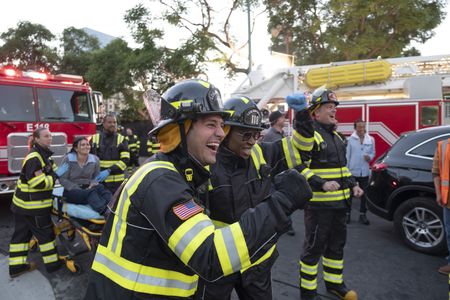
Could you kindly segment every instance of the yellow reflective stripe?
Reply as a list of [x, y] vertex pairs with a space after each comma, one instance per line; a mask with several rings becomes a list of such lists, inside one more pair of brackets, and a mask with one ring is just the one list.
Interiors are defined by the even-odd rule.
[[99, 140], [100, 135], [97, 133], [93, 135], [92, 139], [92, 143], [95, 143], [97, 146], [98, 148]]
[[195, 252], [203, 243], [210, 235], [214, 233], [214, 226], [210, 219], [206, 215], [202, 214], [198, 214], [182, 223], [173, 233], [170, 237], [168, 241], [169, 248], [179, 257], [181, 261], [187, 265], [189, 261]]
[[212, 222], [216, 228], [220, 228], [228, 226], [230, 224], [221, 221], [215, 220], [213, 220], [211, 219]]
[[301, 288], [303, 288], [309, 290], [316, 290], [317, 288], [317, 278], [315, 278], [311, 280], [306, 279], [302, 277], [301, 278]]
[[259, 170], [260, 170], [260, 166], [263, 164], [266, 164], [266, 162], [263, 155], [261, 147], [257, 144], [256, 144], [252, 147], [251, 152], [251, 157], [256, 169], [258, 176], [259, 180], [261, 178]]
[[102, 274], [125, 289], [141, 293], [178, 297], [188, 297], [193, 295], [197, 289], [198, 279], [198, 275], [187, 275], [179, 272], [141, 265], [137, 263], [127, 260], [111, 252], [103, 246], [99, 245], [93, 262], [92, 269]]
[[318, 271], [318, 264], [314, 265], [309, 265], [305, 263], [302, 261], [300, 261], [301, 271], [302, 272], [313, 276], [317, 275]]
[[12, 252], [19, 252], [28, 251], [29, 249], [29, 243], [20, 243], [18, 244], [10, 244], [9, 250], [10, 254]]
[[215, 246], [222, 270], [224, 275], [228, 275], [247, 267], [251, 264], [246, 243], [241, 229], [239, 223], [233, 223], [232, 225], [219, 229], [215, 230], [214, 241]]
[[255, 262], [253, 263], [249, 266], [241, 270], [241, 273], [245, 272], [247, 270], [252, 267], [257, 265], [265, 261], [269, 258], [270, 258], [274, 251], [275, 251], [276, 247], [276, 245], [273, 245], [266, 253]]
[[121, 253], [123, 240], [126, 234], [127, 226], [126, 220], [130, 204], [131, 204], [129, 197], [135, 192], [139, 184], [148, 173], [158, 168], [163, 168], [171, 170], [178, 173], [173, 164], [169, 162], [159, 161], [153, 161], [146, 164], [140, 168], [133, 174], [125, 185], [120, 195], [117, 206], [116, 213], [114, 216], [112, 228], [108, 244], [109, 249], [118, 255]]
[[40, 184], [42, 182], [46, 179], [46, 174], [43, 173], [39, 175], [34, 177], [29, 180], [28, 181], [28, 185], [33, 188]]
[[208, 89], [210, 88], [210, 84], [208, 82], [201, 80], [197, 80], [197, 82], [203, 86]]
[[47, 208], [52, 206], [52, 199], [48, 199], [32, 201], [25, 201], [20, 199], [14, 194], [13, 198], [13, 202], [15, 205], [24, 209], [36, 209]]
[[130, 158], [130, 152], [126, 151], [122, 151], [121, 153], [120, 151], [120, 157], [121, 159], [126, 158]]
[[109, 168], [116, 164], [117, 164], [121, 161], [119, 160], [101, 160], [100, 163], [100, 167], [103, 168]]
[[298, 151], [298, 149], [293, 146], [291, 138], [283, 138], [282, 140], [282, 144], [283, 150], [287, 164], [288, 168], [292, 168], [296, 166], [301, 164], [301, 161], [300, 154]]
[[316, 130], [314, 133], [314, 139], [317, 145], [318, 145], [323, 142], [324, 142], [323, 138], [320, 133], [319, 134]]
[[299, 133], [296, 131], [294, 131], [292, 137], [292, 141], [294, 146], [298, 149], [302, 151], [310, 151], [313, 149], [314, 143], [314, 137], [312, 137], [308, 138], [303, 136]]
[[21, 256], [17, 257], [9, 257], [9, 265], [12, 266], [17, 265], [26, 264], [26, 262], [27, 256]]
[[341, 168], [326, 168], [316, 169], [312, 169], [310, 170], [314, 172], [314, 174], [320, 176], [321, 178], [328, 179], [339, 178], [352, 176], [350, 172], [347, 167], [343, 167]]
[[346, 188], [348, 189], [329, 192], [319, 192], [313, 191], [313, 197], [310, 201], [318, 202], [331, 201], [338, 201], [348, 199], [350, 196], [350, 189]]
[[121, 170], [125, 170], [126, 166], [126, 164], [122, 161], [118, 161], [118, 163], [116, 164]]
[[343, 138], [340, 136], [342, 135], [340, 135], [335, 131], [332, 132], [340, 139], [340, 140], [344, 142]]
[[105, 180], [105, 182], [118, 182], [123, 181], [125, 180], [125, 176], [122, 172], [122, 174], [109, 175]]
[[344, 265], [344, 261], [342, 260], [335, 260], [324, 257], [323, 258], [322, 262], [323, 266], [325, 266], [336, 269], [343, 269]]
[[117, 137], [117, 145], [121, 144], [124, 140], [124, 136], [122, 134], [118, 134]]
[[40, 251], [43, 252], [44, 252], [55, 249], [55, 241], [51, 241], [51, 242], [41, 245], [39, 245]]
[[56, 253], [51, 255], [45, 256], [42, 257], [45, 264], [55, 262], [58, 260], [58, 256]]
[[22, 183], [20, 179], [19, 179], [17, 183], [17, 187], [23, 192], [27, 192], [31, 193], [36, 192], [50, 191], [53, 190], [53, 186], [49, 188], [43, 189], [45, 188], [30, 188], [28, 184]]
[[52, 176], [49, 175], [45, 177], [45, 184], [44, 189], [52, 189], [54, 185], [54, 180]]
[[45, 166], [45, 165], [44, 161], [42, 157], [39, 153], [35, 152], [30, 152], [25, 158], [23, 162], [22, 163], [22, 167], [24, 166], [27, 161], [33, 158], [38, 158], [41, 164], [41, 166]]
[[305, 168], [301, 173], [307, 180], [313, 176], [314, 174], [309, 168]]
[[182, 103], [190, 103], [194, 101], [192, 100], [182, 100], [178, 101], [175, 101], [170, 103], [171, 105], [177, 109], [179, 109]]
[[343, 275], [341, 274], [337, 274], [326, 272], [324, 270], [324, 280], [330, 282], [340, 284], [343, 282]]

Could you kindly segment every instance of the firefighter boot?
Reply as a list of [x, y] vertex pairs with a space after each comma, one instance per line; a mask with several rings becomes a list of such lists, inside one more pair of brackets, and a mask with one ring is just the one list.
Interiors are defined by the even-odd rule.
[[345, 300], [358, 300], [358, 298], [357, 294], [354, 290], [350, 290], [346, 287], [344, 283], [340, 284], [336, 284], [326, 283], [326, 287], [327, 291], [339, 297], [340, 299]]
[[29, 263], [24, 265], [14, 269], [15, 270], [11, 270], [11, 267], [9, 273], [11, 278], [14, 278], [19, 276], [27, 272], [30, 272], [36, 269], [37, 268], [37, 264], [33, 262], [31, 262]]

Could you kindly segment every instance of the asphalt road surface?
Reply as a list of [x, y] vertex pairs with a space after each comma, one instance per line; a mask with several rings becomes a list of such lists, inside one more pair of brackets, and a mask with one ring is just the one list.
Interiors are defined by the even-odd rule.
[[[448, 280], [446, 276], [439, 274], [436, 270], [447, 261], [444, 257], [426, 255], [414, 251], [406, 247], [394, 233], [392, 223], [383, 220], [373, 215], [367, 215], [372, 224], [368, 226], [357, 223], [357, 211], [353, 210], [353, 222], [348, 225], [348, 237], [345, 252], [344, 276], [347, 286], [357, 291], [361, 300], [433, 300], [448, 299]], [[294, 227], [296, 231], [296, 236], [283, 236], [278, 243], [280, 255], [273, 268], [273, 298], [278, 300], [299, 299], [298, 260], [301, 252], [303, 240], [303, 212], [297, 212], [293, 215]], [[43, 267], [39, 253], [31, 253], [31, 259], [40, 263], [39, 271], [50, 283], [49, 287], [53, 290], [54, 297], [44, 296], [40, 298], [36, 295], [32, 299], [39, 300], [78, 300], [83, 298], [88, 280], [88, 275], [92, 257], [90, 253], [79, 256], [77, 260], [84, 270], [80, 275], [74, 275], [64, 268], [52, 274], [47, 274]], [[0, 197], [0, 257], [6, 255], [8, 251], [9, 240], [12, 232], [12, 217], [9, 211], [10, 198]], [[318, 289], [323, 299], [337, 299], [325, 291], [321, 270], [319, 270]], [[15, 288], [15, 281], [7, 279], [2, 280], [0, 275], [0, 290], [9, 291]], [[3, 277], [7, 272], [7, 264], [3, 263], [0, 267]], [[41, 288], [30, 282], [27, 286], [30, 290]], [[14, 300], [21, 300], [15, 296]], [[82, 247], [81, 243], [77, 246]]]

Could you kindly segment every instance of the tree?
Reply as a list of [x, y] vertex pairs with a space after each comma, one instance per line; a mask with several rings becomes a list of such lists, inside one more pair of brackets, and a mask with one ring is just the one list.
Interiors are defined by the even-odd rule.
[[396, 1], [380, 0], [331, 0], [327, 1], [313, 0], [290, 0], [286, 1], [272, 0], [265, 0], [270, 15], [269, 30], [279, 34], [273, 34], [274, 49], [280, 50], [289, 49], [290, 54], [296, 55], [296, 64], [306, 64], [327, 63], [331, 61], [364, 59], [380, 57], [392, 57], [419, 53], [416, 49], [409, 47], [412, 41], [423, 43], [433, 36], [432, 30], [441, 23], [444, 16], [443, 7], [446, 0], [400, 0]]
[[54, 71], [57, 65], [58, 57], [56, 49], [49, 46], [55, 37], [47, 28], [39, 24], [34, 24], [26, 21], [24, 22], [19, 22], [16, 28], [10, 28], [5, 32], [0, 35], [0, 39], [4, 41], [4, 43], [0, 48], [0, 60], [5, 64], [13, 65], [23, 70], [47, 71]]
[[99, 49], [100, 47], [98, 39], [88, 34], [82, 30], [73, 27], [65, 28], [62, 34], [60, 47], [62, 48], [62, 54], [61, 61], [59, 66], [60, 72], [70, 74], [82, 75], [86, 74], [92, 61], [92, 56], [94, 51]]
[[[242, 24], [242, 17], [236, 14], [245, 9], [247, 2], [256, 8], [258, 1], [252, 0], [234, 0], [226, 1], [198, 0], [194, 1], [180, 0], [158, 0], [160, 7], [152, 6], [152, 11], [156, 11], [154, 15], [142, 5], [137, 5], [128, 15], [139, 16], [139, 25], [134, 26], [136, 32], [153, 32], [148, 27], [163, 23], [173, 25], [176, 29], [176, 33], [179, 42], [175, 49], [167, 49], [169, 55], [167, 62], [179, 61], [182, 56], [188, 59], [183, 62], [191, 61], [197, 64], [168, 64], [164, 66], [168, 71], [178, 74], [202, 73], [204, 68], [203, 63], [207, 61], [221, 63], [230, 74], [237, 72], [248, 72], [248, 63], [247, 58], [239, 57], [239, 53], [247, 44], [247, 34], [243, 39], [236, 36], [243, 33], [242, 26], [234, 26], [232, 31], [231, 23]], [[160, 39], [164, 34], [159, 30]], [[142, 39], [135, 39], [141, 42]]]

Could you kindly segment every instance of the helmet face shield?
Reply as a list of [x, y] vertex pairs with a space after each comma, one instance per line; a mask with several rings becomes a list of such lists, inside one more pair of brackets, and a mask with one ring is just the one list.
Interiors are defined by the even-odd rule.
[[160, 111], [161, 113], [161, 98], [159, 94], [154, 90], [150, 89], [150, 90], [145, 91], [143, 95], [143, 99], [151, 120], [154, 126], [156, 126], [159, 122], [161, 118]]

